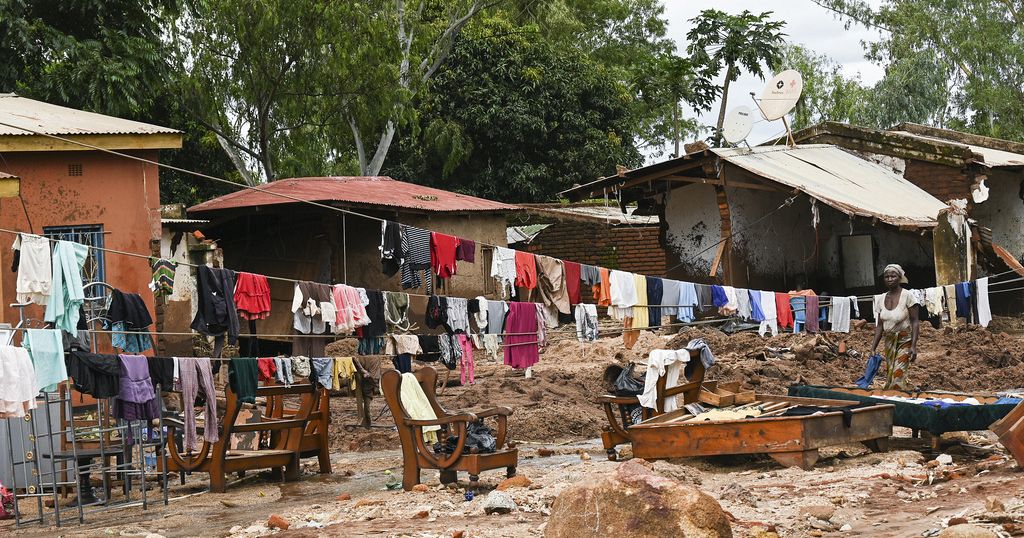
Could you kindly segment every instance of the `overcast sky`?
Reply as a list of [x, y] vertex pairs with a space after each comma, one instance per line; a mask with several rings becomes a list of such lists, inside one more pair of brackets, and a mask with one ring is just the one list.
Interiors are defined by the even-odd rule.
[[[703, 10], [713, 8], [732, 13], [739, 13], [746, 9], [755, 13], [774, 11], [773, 19], [784, 21], [788, 41], [801, 44], [820, 54], [825, 54], [842, 65], [845, 73], [850, 76], [859, 73], [864, 84], [872, 84], [881, 78], [883, 73], [881, 68], [864, 59], [861, 41], [877, 39], [877, 32], [855, 24], [845, 31], [842, 22], [829, 11], [816, 5], [810, 0], [664, 0], [665, 15], [669, 23], [669, 35], [676, 40], [681, 54], [685, 53], [685, 35], [692, 25], [689, 21]], [[745, 74], [731, 85], [728, 105], [729, 109], [742, 104], [755, 108], [748, 93], [754, 91], [759, 97], [765, 83], [757, 77]], [[748, 140], [752, 145], [784, 132], [782, 121], [756, 123]], [[699, 117], [703, 124], [712, 125], [716, 123], [720, 100], [710, 110]], [[869, 5], [878, 6], [882, 0], [868, 0]], [[684, 114], [691, 118], [695, 115], [692, 110]]]

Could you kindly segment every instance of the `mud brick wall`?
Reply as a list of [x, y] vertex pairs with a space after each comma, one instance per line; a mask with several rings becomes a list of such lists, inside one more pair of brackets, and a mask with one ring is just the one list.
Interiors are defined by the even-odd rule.
[[945, 202], [951, 199], [962, 198], [970, 199], [970, 186], [974, 176], [960, 169], [944, 165], [912, 160], [907, 160], [904, 177], [941, 201]]
[[655, 276], [663, 276], [668, 266], [666, 252], [661, 243], [657, 226], [630, 226], [626, 225], [610, 226], [604, 223], [577, 221], [557, 222], [540, 232], [530, 244], [514, 246], [535, 253], [586, 264]]

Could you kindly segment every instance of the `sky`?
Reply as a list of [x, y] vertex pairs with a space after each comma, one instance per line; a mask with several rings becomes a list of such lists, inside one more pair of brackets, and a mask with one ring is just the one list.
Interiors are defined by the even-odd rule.
[[[669, 23], [669, 35], [676, 40], [681, 54], [685, 52], [685, 35], [692, 26], [689, 21], [705, 9], [715, 8], [730, 13], [740, 13], [745, 9], [755, 13], [772, 11], [774, 20], [784, 21], [788, 41], [803, 45], [819, 54], [826, 54], [842, 66], [847, 77], [860, 73], [862, 82], [869, 85], [878, 81], [883, 75], [882, 68], [864, 59], [862, 40], [871, 41], [877, 39], [877, 31], [853, 24], [848, 31], [841, 22], [833, 13], [808, 0], [664, 0], [665, 16]], [[731, 85], [728, 103], [728, 111], [741, 104], [757, 110], [748, 94], [753, 90], [759, 97], [765, 83], [756, 76], [744, 74]], [[752, 145], [784, 133], [785, 128], [781, 121], [762, 121], [754, 125], [748, 140]], [[704, 125], [716, 124], [720, 103], [719, 99], [710, 110], [698, 116], [693, 110], [683, 112], [688, 117], [698, 117]], [[882, 0], [867, 0], [870, 5], [877, 7]], [[673, 151], [669, 148], [666, 155]], [[715, 82], [721, 84], [721, 78]]]

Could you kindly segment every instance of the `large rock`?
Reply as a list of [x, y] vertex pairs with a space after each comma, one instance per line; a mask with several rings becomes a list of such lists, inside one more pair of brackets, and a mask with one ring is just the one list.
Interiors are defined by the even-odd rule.
[[981, 526], [970, 524], [962, 524], [945, 528], [938, 536], [938, 538], [997, 538], [998, 535], [994, 532]]
[[611, 474], [591, 478], [567, 488], [554, 501], [551, 514], [544, 532], [547, 538], [592, 538], [596, 536], [671, 536], [691, 538], [723, 538], [732, 536], [731, 528], [725, 512], [715, 499], [694, 487], [654, 473], [644, 460], [634, 459], [623, 463]]
[[483, 508], [486, 514], [507, 514], [516, 510], [517, 506], [515, 502], [509, 494], [499, 491], [493, 491], [486, 497]]

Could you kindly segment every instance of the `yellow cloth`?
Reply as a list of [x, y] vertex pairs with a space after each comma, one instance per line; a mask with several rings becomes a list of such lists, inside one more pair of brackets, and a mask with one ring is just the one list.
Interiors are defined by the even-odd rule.
[[355, 367], [352, 357], [335, 357], [334, 362], [334, 366], [332, 378], [333, 390], [340, 390], [343, 386], [344, 380], [348, 380], [348, 384], [351, 390], [356, 390]]
[[[414, 374], [410, 373], [403, 373], [400, 388], [400, 402], [412, 420], [435, 420], [437, 417]], [[424, 441], [434, 444], [438, 440], [436, 432], [440, 430], [440, 426], [435, 425], [422, 427]]]
[[958, 325], [958, 314], [956, 304], [956, 300], [955, 285], [947, 285], [943, 287], [946, 299], [946, 303], [949, 314], [949, 325]]
[[637, 300], [637, 304], [642, 306], [634, 306], [632, 316], [633, 319], [632, 326], [647, 331], [650, 324], [649, 315], [649, 311], [646, 282], [646, 276], [639, 274], [633, 274], [636, 290]]

